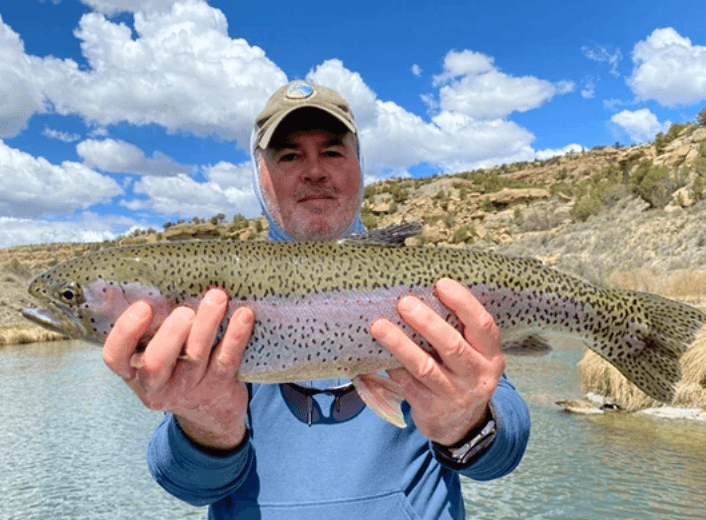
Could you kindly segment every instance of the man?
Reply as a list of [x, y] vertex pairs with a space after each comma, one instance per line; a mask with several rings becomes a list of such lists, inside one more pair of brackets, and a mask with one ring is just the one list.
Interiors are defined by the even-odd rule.
[[[227, 294], [215, 288], [206, 294], [197, 311], [180, 307], [165, 321], [142, 354], [134, 350], [152, 317], [149, 305], [138, 302], [124, 312], [104, 345], [104, 358], [108, 366], [120, 375], [150, 409], [170, 411], [152, 436], [148, 451], [148, 465], [154, 477], [168, 492], [195, 505], [209, 505], [209, 518], [280, 519], [465, 518], [458, 473], [480, 480], [501, 477], [514, 469], [523, 455], [530, 429], [527, 407], [503, 374], [505, 365], [498, 330], [492, 318], [466, 288], [444, 278], [434, 287], [441, 301], [457, 315], [464, 327], [463, 335], [415, 297], [403, 297], [398, 304], [399, 315], [435, 348], [439, 358], [431, 357], [391, 322], [381, 318], [370, 325], [370, 334], [397, 357], [404, 367], [389, 371], [389, 376], [402, 387], [406, 403], [403, 408], [408, 427], [401, 430], [387, 423], [364, 406], [348, 382], [333, 380], [295, 384], [246, 386], [235, 378], [241, 356], [250, 338], [255, 317], [249, 308], [236, 309], [222, 338], [214, 345], [227, 305]], [[300, 81], [287, 84], [275, 93], [255, 122], [252, 146], [255, 185], [273, 240], [331, 240], [363, 229], [359, 214], [363, 188], [356, 126], [348, 104], [334, 90]]]

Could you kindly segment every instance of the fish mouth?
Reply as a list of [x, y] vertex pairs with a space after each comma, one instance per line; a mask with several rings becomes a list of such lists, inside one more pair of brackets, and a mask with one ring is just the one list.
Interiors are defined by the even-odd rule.
[[73, 315], [62, 309], [63, 318], [52, 312], [46, 309], [38, 308], [25, 308], [21, 313], [23, 317], [49, 330], [63, 335], [78, 336], [82, 336], [83, 327]]

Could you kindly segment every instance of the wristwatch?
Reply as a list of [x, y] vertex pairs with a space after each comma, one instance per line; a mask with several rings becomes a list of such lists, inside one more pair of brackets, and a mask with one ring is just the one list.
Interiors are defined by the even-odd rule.
[[495, 415], [493, 408], [489, 404], [489, 411], [483, 423], [469, 432], [465, 437], [455, 444], [450, 446], [445, 446], [432, 441], [432, 445], [437, 458], [446, 465], [455, 469], [461, 469], [468, 466], [481, 456], [491, 445], [495, 437], [497, 430]]

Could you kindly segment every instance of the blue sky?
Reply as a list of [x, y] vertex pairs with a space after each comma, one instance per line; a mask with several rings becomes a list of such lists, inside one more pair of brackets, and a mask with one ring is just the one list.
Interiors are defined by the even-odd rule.
[[308, 79], [337, 89], [351, 102], [360, 131], [366, 183], [391, 177], [450, 173], [496, 164], [547, 157], [596, 145], [644, 143], [673, 122], [691, 121], [706, 104], [706, 4], [692, 1], [484, 2], [360, 1], [334, 4], [316, 0], [280, 5], [214, 0], [25, 0], [0, 5], [0, 247], [37, 242], [100, 240], [182, 218], [260, 214], [251, 186], [247, 145], [253, 119], [273, 91], [290, 79]]

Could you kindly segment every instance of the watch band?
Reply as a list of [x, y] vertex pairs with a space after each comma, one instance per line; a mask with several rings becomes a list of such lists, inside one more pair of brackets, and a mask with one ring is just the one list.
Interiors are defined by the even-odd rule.
[[497, 430], [495, 415], [493, 408], [489, 405], [489, 411], [484, 422], [478, 427], [471, 430], [467, 436], [457, 443], [451, 446], [445, 446], [432, 441], [432, 445], [437, 458], [446, 465], [454, 469], [462, 469], [469, 466], [483, 454], [491, 445], [495, 437]]

